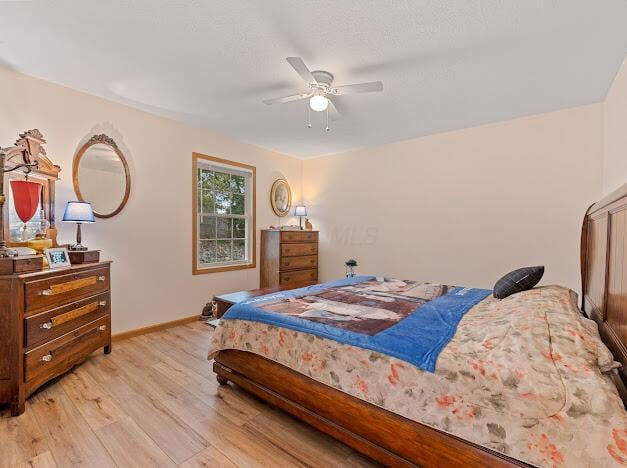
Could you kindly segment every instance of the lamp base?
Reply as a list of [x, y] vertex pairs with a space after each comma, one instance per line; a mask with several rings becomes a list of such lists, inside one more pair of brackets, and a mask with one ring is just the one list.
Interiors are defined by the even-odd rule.
[[69, 247], [70, 252], [71, 251], [84, 251], [88, 250], [88, 248], [82, 245], [81, 222], [77, 222], [76, 242], [77, 243]]
[[28, 247], [29, 247], [36, 251], [38, 255], [43, 255], [45, 249], [51, 248], [53, 244], [52, 239], [46, 238], [36, 238], [27, 242]]

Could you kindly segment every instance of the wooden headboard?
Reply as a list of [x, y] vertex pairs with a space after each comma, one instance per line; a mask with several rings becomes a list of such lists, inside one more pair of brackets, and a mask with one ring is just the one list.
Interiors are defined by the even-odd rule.
[[613, 375], [624, 402], [627, 401], [625, 387], [627, 383], [627, 184], [591, 206], [587, 211], [583, 221], [581, 239], [582, 308], [587, 315], [598, 323], [601, 336], [616, 358], [624, 366]]

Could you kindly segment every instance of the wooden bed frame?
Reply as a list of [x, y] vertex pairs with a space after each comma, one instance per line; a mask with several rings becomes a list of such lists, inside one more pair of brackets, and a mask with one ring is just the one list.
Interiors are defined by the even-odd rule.
[[[481, 466], [498, 467], [527, 466], [526, 464], [497, 452], [400, 416], [325, 385], [261, 356], [239, 350], [223, 350], [216, 355], [213, 369], [219, 382], [225, 384], [230, 381], [346, 444], [369, 457], [388, 466], [419, 466], [429, 467], [454, 466], [477, 467]], [[581, 239], [582, 302], [584, 311], [598, 323], [602, 338], [620, 362], [627, 365], [627, 212], [627, 185], [588, 208], [584, 218]], [[215, 298], [222, 314], [232, 304], [250, 297], [272, 292], [261, 289]], [[625, 395], [625, 373], [622, 369], [613, 375], [621, 396]]]

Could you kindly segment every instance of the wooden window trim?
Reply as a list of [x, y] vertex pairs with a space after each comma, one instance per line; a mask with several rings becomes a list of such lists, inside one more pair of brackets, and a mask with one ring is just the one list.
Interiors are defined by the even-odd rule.
[[[247, 269], [256, 268], [256, 167], [254, 166], [198, 153], [194, 152], [192, 154], [192, 218], [193, 222], [192, 237], [192, 274], [197, 275]], [[251, 239], [252, 245], [251, 262], [246, 264], [230, 265], [198, 268], [198, 244], [197, 179], [198, 164], [199, 160], [223, 164], [241, 168], [248, 170], [252, 172], [252, 186], [251, 190], [252, 200], [252, 214]]]

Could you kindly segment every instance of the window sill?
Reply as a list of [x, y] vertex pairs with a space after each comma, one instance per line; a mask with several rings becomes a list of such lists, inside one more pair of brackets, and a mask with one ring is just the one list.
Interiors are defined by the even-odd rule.
[[192, 268], [192, 274], [197, 275], [230, 271], [246, 269], [256, 268], [256, 262], [251, 262], [253, 263], [228, 265], [211, 267], [199, 267], [195, 265]]

